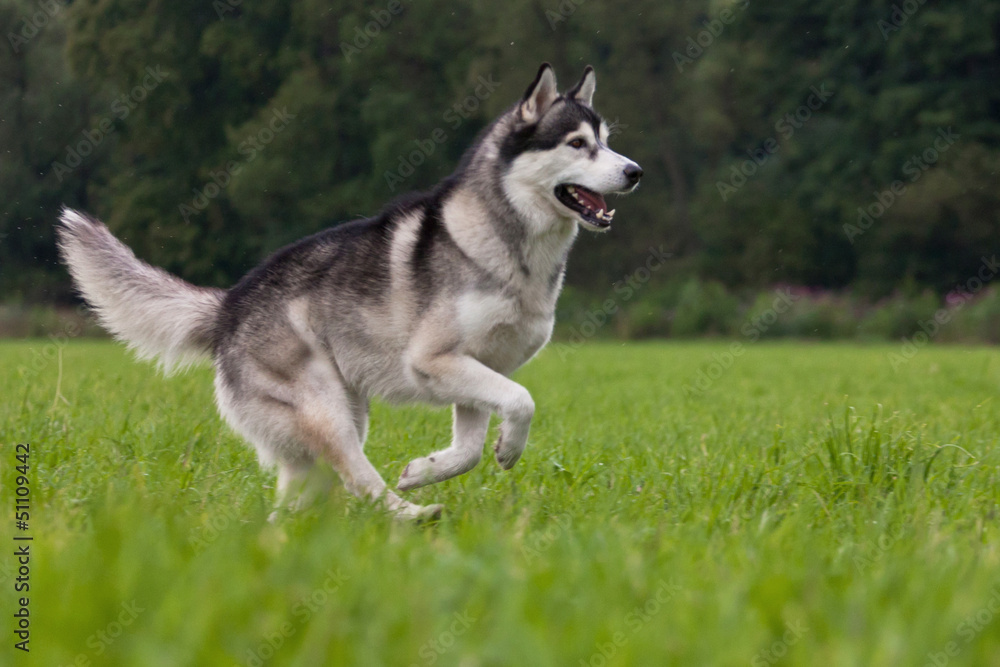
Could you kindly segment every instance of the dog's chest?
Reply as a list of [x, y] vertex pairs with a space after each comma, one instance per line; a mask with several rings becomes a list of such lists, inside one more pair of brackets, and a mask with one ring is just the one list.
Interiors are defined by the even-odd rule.
[[551, 333], [554, 321], [554, 309], [539, 307], [523, 299], [503, 294], [476, 291], [463, 294], [456, 303], [457, 324], [466, 349], [470, 354], [488, 366], [502, 373], [511, 372], [528, 360], [546, 343]]

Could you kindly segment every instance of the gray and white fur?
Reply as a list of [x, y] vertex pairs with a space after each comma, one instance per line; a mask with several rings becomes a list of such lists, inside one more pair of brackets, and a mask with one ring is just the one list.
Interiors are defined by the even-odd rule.
[[513, 467], [525, 449], [535, 405], [528, 391], [508, 377], [549, 341], [567, 257], [579, 227], [604, 232], [612, 222], [602, 195], [633, 191], [643, 173], [637, 164], [607, 147], [608, 126], [591, 107], [596, 77], [589, 66], [577, 86], [560, 96], [552, 68], [545, 63], [522, 99], [499, 117], [466, 154], [456, 172], [431, 191], [397, 200], [375, 217], [332, 227], [277, 251], [229, 290], [198, 288], [141, 261], [101, 223], [79, 212], [64, 209], [58, 231], [60, 250], [78, 288], [108, 330], [146, 359], [156, 357], [167, 371], [205, 357], [214, 361], [217, 404], [225, 420], [254, 446], [263, 465], [277, 465], [279, 503], [298, 504], [315, 462], [329, 461], [352, 494], [380, 502], [401, 518], [437, 517], [442, 507], [413, 505], [390, 490], [364, 454], [370, 398], [454, 406], [453, 439], [448, 447], [409, 462], [396, 485], [402, 492], [466, 473], [480, 462], [491, 412], [502, 419], [495, 455], [504, 470]]

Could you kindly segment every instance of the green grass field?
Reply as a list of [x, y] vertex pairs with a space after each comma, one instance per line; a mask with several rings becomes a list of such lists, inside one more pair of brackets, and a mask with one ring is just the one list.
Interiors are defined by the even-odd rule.
[[[165, 379], [109, 342], [69, 342], [59, 356], [41, 341], [0, 344], [0, 498], [2, 665], [247, 665], [562, 665], [1000, 665], [1000, 516], [1000, 350], [928, 347], [894, 371], [887, 358], [899, 345], [755, 344], [702, 393], [684, 391], [727, 348], [729, 343], [591, 344], [565, 355], [549, 349], [516, 376], [534, 395], [537, 411], [528, 450], [513, 471], [503, 473], [490, 457], [466, 476], [406, 495], [414, 501], [446, 504], [444, 520], [429, 526], [400, 525], [336, 487], [328, 500], [277, 525], [267, 524], [275, 481], [215, 413], [209, 369]], [[451, 424], [448, 410], [375, 405], [367, 451], [385, 478], [393, 484], [407, 461], [445, 445]], [[14, 650], [14, 501], [16, 441], [31, 443], [31, 654]]]

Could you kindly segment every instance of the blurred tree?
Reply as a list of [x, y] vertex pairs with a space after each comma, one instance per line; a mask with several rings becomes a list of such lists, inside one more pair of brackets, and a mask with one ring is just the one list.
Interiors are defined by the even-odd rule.
[[[646, 259], [650, 246], [675, 255], [656, 280], [695, 273], [733, 287], [757, 287], [777, 282], [859, 290], [876, 297], [905, 285], [942, 291], [975, 272], [981, 257], [993, 253], [1000, 226], [996, 168], [1000, 162], [1000, 5], [915, 5], [886, 0], [794, 0], [778, 5], [732, 0], [688, 0], [671, 4], [640, 0], [625, 7], [575, 0], [513, 0], [509, 3], [369, 2], [302, 0], [137, 2], [133, 0], [80, 0], [70, 4], [0, 0], [0, 19], [12, 28], [0, 60], [0, 217], [2, 284], [7, 299], [66, 295], [65, 272], [55, 268], [51, 225], [62, 202], [99, 213], [142, 257], [201, 284], [227, 285], [276, 247], [326, 226], [373, 213], [401, 192], [430, 186], [451, 171], [480, 129], [521, 95], [542, 60], [554, 63], [565, 89], [592, 63], [598, 71], [597, 108], [616, 124], [613, 146], [643, 164], [646, 174], [640, 194], [614, 203], [621, 210], [611, 235], [583, 235], [570, 264], [570, 283], [600, 296]], [[32, 34], [31, 18], [47, 6], [53, 14]], [[945, 150], [941, 135], [956, 137]]]
[[[107, 102], [71, 76], [61, 52], [66, 38], [63, 20], [66, 10], [61, 3], [38, 3], [19, 0], [0, 0], [0, 25], [6, 27], [0, 53], [0, 290], [4, 301], [37, 301], [55, 294], [68, 294], [65, 276], [57, 270], [52, 224], [63, 204], [84, 206], [88, 203], [86, 186], [110, 153], [117, 137], [104, 137], [87, 125], [93, 112]], [[87, 157], [76, 156], [76, 168], [55, 174], [54, 164], [67, 161], [80, 145]], [[90, 130], [94, 141], [81, 134]]]
[[[886, 2], [836, 1], [749, 5], [746, 20], [734, 26], [738, 43], [708, 53], [699, 65], [711, 91], [729, 87], [736, 92], [730, 104], [715, 103], [743, 133], [735, 135], [728, 155], [714, 167], [715, 182], [730, 182], [733, 168], [743, 163], [769, 137], [779, 138], [780, 147], [745, 185], [726, 201], [703, 179], [700, 213], [706, 225], [705, 273], [720, 275], [731, 284], [762, 284], [761, 267], [773, 269], [773, 279], [809, 285], [840, 287], [852, 285], [877, 297], [907, 282], [946, 290], [957, 277], [974, 275], [982, 255], [996, 250], [1000, 207], [995, 188], [1000, 112], [1000, 90], [993, 83], [1000, 73], [1000, 6], [936, 6]], [[786, 115], [802, 109], [811, 89], [825, 85], [833, 94], [801, 127], [777, 126]], [[950, 128], [960, 137], [953, 147], [936, 154]], [[894, 180], [907, 187], [901, 196], [890, 195]], [[860, 236], [851, 231], [860, 222], [869, 225]], [[977, 204], [958, 203], [970, 196]]]

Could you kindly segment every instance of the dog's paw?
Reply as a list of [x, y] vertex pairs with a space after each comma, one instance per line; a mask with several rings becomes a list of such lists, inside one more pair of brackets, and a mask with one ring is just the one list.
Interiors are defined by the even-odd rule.
[[410, 462], [404, 469], [397, 484], [397, 488], [402, 491], [406, 491], [418, 488], [432, 483], [435, 481], [431, 462], [426, 458], [418, 458]]
[[505, 446], [502, 432], [494, 447], [495, 456], [496, 460], [503, 470], [510, 470], [516, 464], [521, 457], [524, 448], [514, 449]]
[[436, 504], [423, 506], [410, 503], [406, 503], [394, 512], [394, 518], [399, 521], [422, 523], [437, 521], [441, 518], [444, 508], [442, 504]]

